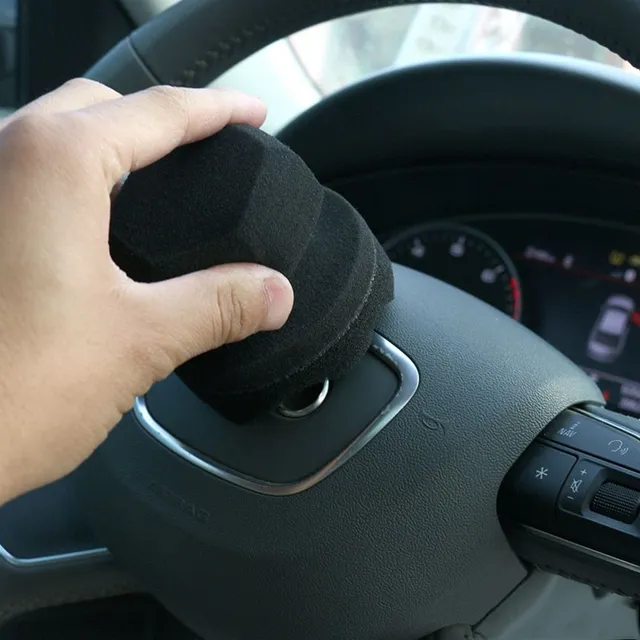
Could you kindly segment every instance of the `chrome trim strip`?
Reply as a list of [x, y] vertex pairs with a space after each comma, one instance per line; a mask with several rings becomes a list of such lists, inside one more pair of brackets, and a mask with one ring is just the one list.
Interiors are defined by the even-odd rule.
[[0, 558], [13, 567], [19, 569], [24, 569], [45, 568], [50, 566], [63, 564], [67, 565], [86, 560], [97, 559], [110, 556], [109, 550], [104, 547], [82, 551], [62, 554], [55, 554], [33, 558], [20, 558], [15, 556], [0, 544]]
[[288, 483], [275, 483], [248, 476], [211, 460], [204, 459], [199, 452], [190, 447], [164, 429], [153, 417], [150, 413], [144, 397], [137, 398], [133, 407], [134, 414], [142, 427], [154, 438], [169, 450], [202, 470], [235, 485], [254, 492], [272, 496], [287, 496], [299, 493], [309, 489], [327, 477], [353, 457], [381, 431], [409, 402], [417, 390], [419, 383], [419, 373], [416, 366], [409, 357], [393, 344], [378, 334], [375, 333], [370, 350], [395, 371], [399, 378], [399, 386], [396, 394], [378, 416], [336, 457], [315, 473], [303, 479]]
[[318, 395], [315, 400], [305, 407], [297, 410], [287, 408], [283, 402], [275, 410], [284, 417], [292, 419], [299, 419], [312, 413], [322, 405], [328, 396], [330, 388], [330, 381], [326, 377]]
[[584, 554], [607, 563], [612, 564], [629, 571], [640, 574], [640, 566], [593, 549], [557, 536], [527, 525], [520, 525], [522, 529], [526, 530], [537, 537], [553, 542], [567, 548]]
[[600, 416], [580, 407], [572, 407], [571, 411], [601, 422], [628, 435], [636, 440], [640, 443], [640, 433], [635, 431], [624, 425], [619, 424]]

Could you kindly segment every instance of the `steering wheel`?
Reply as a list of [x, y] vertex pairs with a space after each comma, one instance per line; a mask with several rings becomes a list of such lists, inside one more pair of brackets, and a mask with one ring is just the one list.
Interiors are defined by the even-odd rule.
[[[640, 500], [640, 423], [606, 410], [599, 389], [576, 366], [522, 326], [447, 284], [396, 266], [396, 298], [379, 321], [372, 351], [395, 378], [389, 402], [363, 430], [314, 474], [283, 480], [243, 473], [186, 446], [140, 401], [86, 467], [80, 485], [95, 527], [112, 552], [167, 608], [204, 638], [213, 640], [278, 639], [416, 640], [445, 628], [457, 628], [461, 639], [470, 637], [470, 627], [510, 599], [535, 565], [632, 596], [640, 590], [640, 544], [635, 526]], [[375, 0], [183, 0], [121, 42], [86, 74], [125, 93], [160, 84], [204, 87], [244, 58], [282, 37], [318, 23], [360, 11], [408, 2]], [[595, 0], [510, 0], [493, 4], [543, 17], [594, 39], [632, 63], [640, 64], [640, 1], [610, 0], [605, 13]], [[631, 80], [575, 73], [581, 83], [607, 91], [617, 87], [640, 107], [640, 91]], [[188, 390], [172, 379], [161, 394], [188, 404]], [[196, 414], [185, 411], [174, 420], [198, 420]], [[575, 492], [570, 488], [577, 472], [582, 480]], [[111, 586], [123, 578], [110, 574]]]

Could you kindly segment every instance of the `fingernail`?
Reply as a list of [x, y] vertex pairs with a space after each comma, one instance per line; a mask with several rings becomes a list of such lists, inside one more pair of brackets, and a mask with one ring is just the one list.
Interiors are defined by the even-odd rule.
[[293, 291], [288, 279], [278, 272], [271, 272], [271, 274], [266, 276], [263, 281], [264, 290], [268, 303], [268, 312], [263, 325], [262, 329], [266, 331], [278, 330], [285, 324], [291, 312], [293, 304]]

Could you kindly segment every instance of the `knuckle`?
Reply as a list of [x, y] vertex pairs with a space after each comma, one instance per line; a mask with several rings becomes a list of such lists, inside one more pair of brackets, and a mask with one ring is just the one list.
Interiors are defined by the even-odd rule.
[[92, 87], [103, 86], [102, 84], [96, 81], [87, 78], [81, 77], [75, 77], [66, 81], [63, 86], [68, 87], [85, 87], [89, 88]]
[[64, 87], [72, 89], [84, 89], [98, 91], [102, 91], [104, 90], [115, 93], [115, 92], [99, 82], [88, 78], [80, 77], [75, 77], [65, 82], [63, 86]]
[[55, 125], [51, 116], [40, 114], [25, 114], [17, 117], [4, 128], [2, 135], [4, 142], [12, 147], [12, 151], [22, 153], [31, 153], [35, 154], [42, 150], [48, 150], [51, 142], [57, 137], [57, 131], [58, 127]]
[[21, 161], [33, 166], [51, 166], [52, 158], [56, 158], [57, 165], [77, 172], [84, 167], [84, 157], [92, 152], [95, 137], [83, 119], [72, 114], [36, 114], [28, 113], [18, 117], [7, 125], [0, 134], [3, 146], [14, 160]]
[[182, 125], [181, 130], [187, 131], [190, 115], [188, 94], [185, 89], [169, 85], [158, 85], [148, 90], [153, 99], [160, 107], [172, 112], [180, 117], [182, 121]]
[[167, 108], [174, 109], [186, 113], [187, 109], [187, 99], [185, 90], [181, 88], [169, 85], [157, 85], [148, 90], [156, 101]]
[[62, 88], [67, 89], [91, 96], [92, 101], [98, 101], [102, 99], [114, 99], [122, 96], [120, 93], [104, 84], [92, 79], [81, 77], [77, 77], [66, 81]]
[[3, 156], [8, 158], [11, 163], [28, 172], [44, 170], [50, 171], [52, 160], [54, 157], [58, 166], [65, 155], [65, 145], [69, 145], [69, 138], [64, 136], [57, 118], [50, 115], [35, 114], [27, 113], [18, 116], [4, 127], [0, 133], [0, 150]]
[[254, 333], [257, 327], [255, 301], [240, 287], [230, 283], [218, 287], [212, 316], [213, 320], [213, 336], [215, 344], [223, 344], [240, 340]]

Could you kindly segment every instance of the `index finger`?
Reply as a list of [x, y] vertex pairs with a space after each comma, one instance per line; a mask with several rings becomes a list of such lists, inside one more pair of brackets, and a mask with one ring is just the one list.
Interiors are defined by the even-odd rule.
[[89, 130], [94, 131], [102, 142], [100, 156], [111, 188], [127, 173], [143, 167], [163, 157], [179, 146], [209, 137], [230, 123], [244, 123], [259, 127], [264, 122], [266, 115], [266, 107], [259, 99], [234, 91], [215, 89], [191, 89], [166, 86], [158, 86], [111, 101], [93, 105], [77, 111], [72, 115], [85, 119]]

